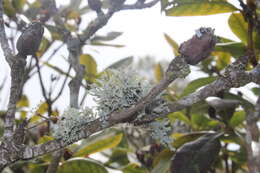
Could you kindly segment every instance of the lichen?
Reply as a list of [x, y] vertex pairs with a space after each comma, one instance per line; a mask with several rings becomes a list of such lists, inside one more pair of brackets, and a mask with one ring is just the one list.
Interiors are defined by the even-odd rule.
[[81, 130], [82, 126], [88, 122], [89, 122], [93, 121], [96, 117], [92, 110], [88, 108], [82, 109], [84, 110], [72, 108], [67, 108], [69, 109], [65, 110], [63, 114], [59, 118], [55, 127], [54, 126], [54, 131], [53, 135], [56, 139], [60, 139], [64, 141], [66, 143], [70, 143], [76, 140], [78, 132]]
[[97, 84], [94, 84], [90, 93], [90, 94], [94, 96], [97, 104], [97, 111], [100, 117], [106, 120], [106, 116], [110, 113], [116, 111], [128, 108], [136, 103], [143, 97], [147, 94], [151, 87], [151, 84], [150, 84], [136, 73], [131, 70], [128, 69], [124, 70], [109, 70], [98, 80]]

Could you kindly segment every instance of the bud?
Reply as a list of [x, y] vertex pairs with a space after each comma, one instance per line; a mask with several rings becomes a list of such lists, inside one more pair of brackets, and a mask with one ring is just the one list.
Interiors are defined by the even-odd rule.
[[214, 35], [214, 29], [201, 27], [197, 31], [196, 29], [196, 33], [192, 38], [185, 42], [181, 44], [180, 48], [179, 49], [179, 53], [184, 57], [186, 62], [191, 65], [195, 65], [199, 63], [201, 61], [207, 58], [210, 54], [215, 46], [215, 45], [217, 41], [216, 37]]

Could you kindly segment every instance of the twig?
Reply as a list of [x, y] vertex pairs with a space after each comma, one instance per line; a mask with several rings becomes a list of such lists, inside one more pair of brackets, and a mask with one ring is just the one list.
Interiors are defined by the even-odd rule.
[[158, 3], [160, 0], [153, 0], [153, 1], [146, 3], [140, 3], [138, 0], [135, 4], [127, 5], [123, 5], [121, 9], [121, 10], [125, 10], [138, 9], [150, 8], [151, 7]]

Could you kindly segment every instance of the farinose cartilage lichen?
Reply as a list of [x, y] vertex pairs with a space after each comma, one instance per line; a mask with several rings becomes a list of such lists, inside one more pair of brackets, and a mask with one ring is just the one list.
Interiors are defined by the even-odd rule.
[[71, 143], [77, 137], [77, 133], [81, 130], [82, 126], [88, 122], [90, 122], [94, 120], [95, 118], [95, 116], [91, 109], [87, 108], [86, 108], [83, 110], [72, 108], [68, 108], [68, 109], [64, 111], [64, 113], [60, 116], [56, 126], [54, 129], [54, 131], [53, 135], [56, 139], [60, 139], [67, 143]]

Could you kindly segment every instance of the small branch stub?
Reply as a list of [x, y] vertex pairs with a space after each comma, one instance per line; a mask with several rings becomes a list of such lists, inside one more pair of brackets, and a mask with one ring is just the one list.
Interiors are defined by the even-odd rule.
[[186, 62], [191, 65], [195, 65], [199, 63], [201, 61], [207, 58], [210, 54], [215, 46], [217, 39], [214, 35], [214, 29], [201, 27], [196, 32], [196, 33], [192, 38], [185, 42], [181, 44], [180, 48], [179, 49], [179, 53], [184, 57]]

